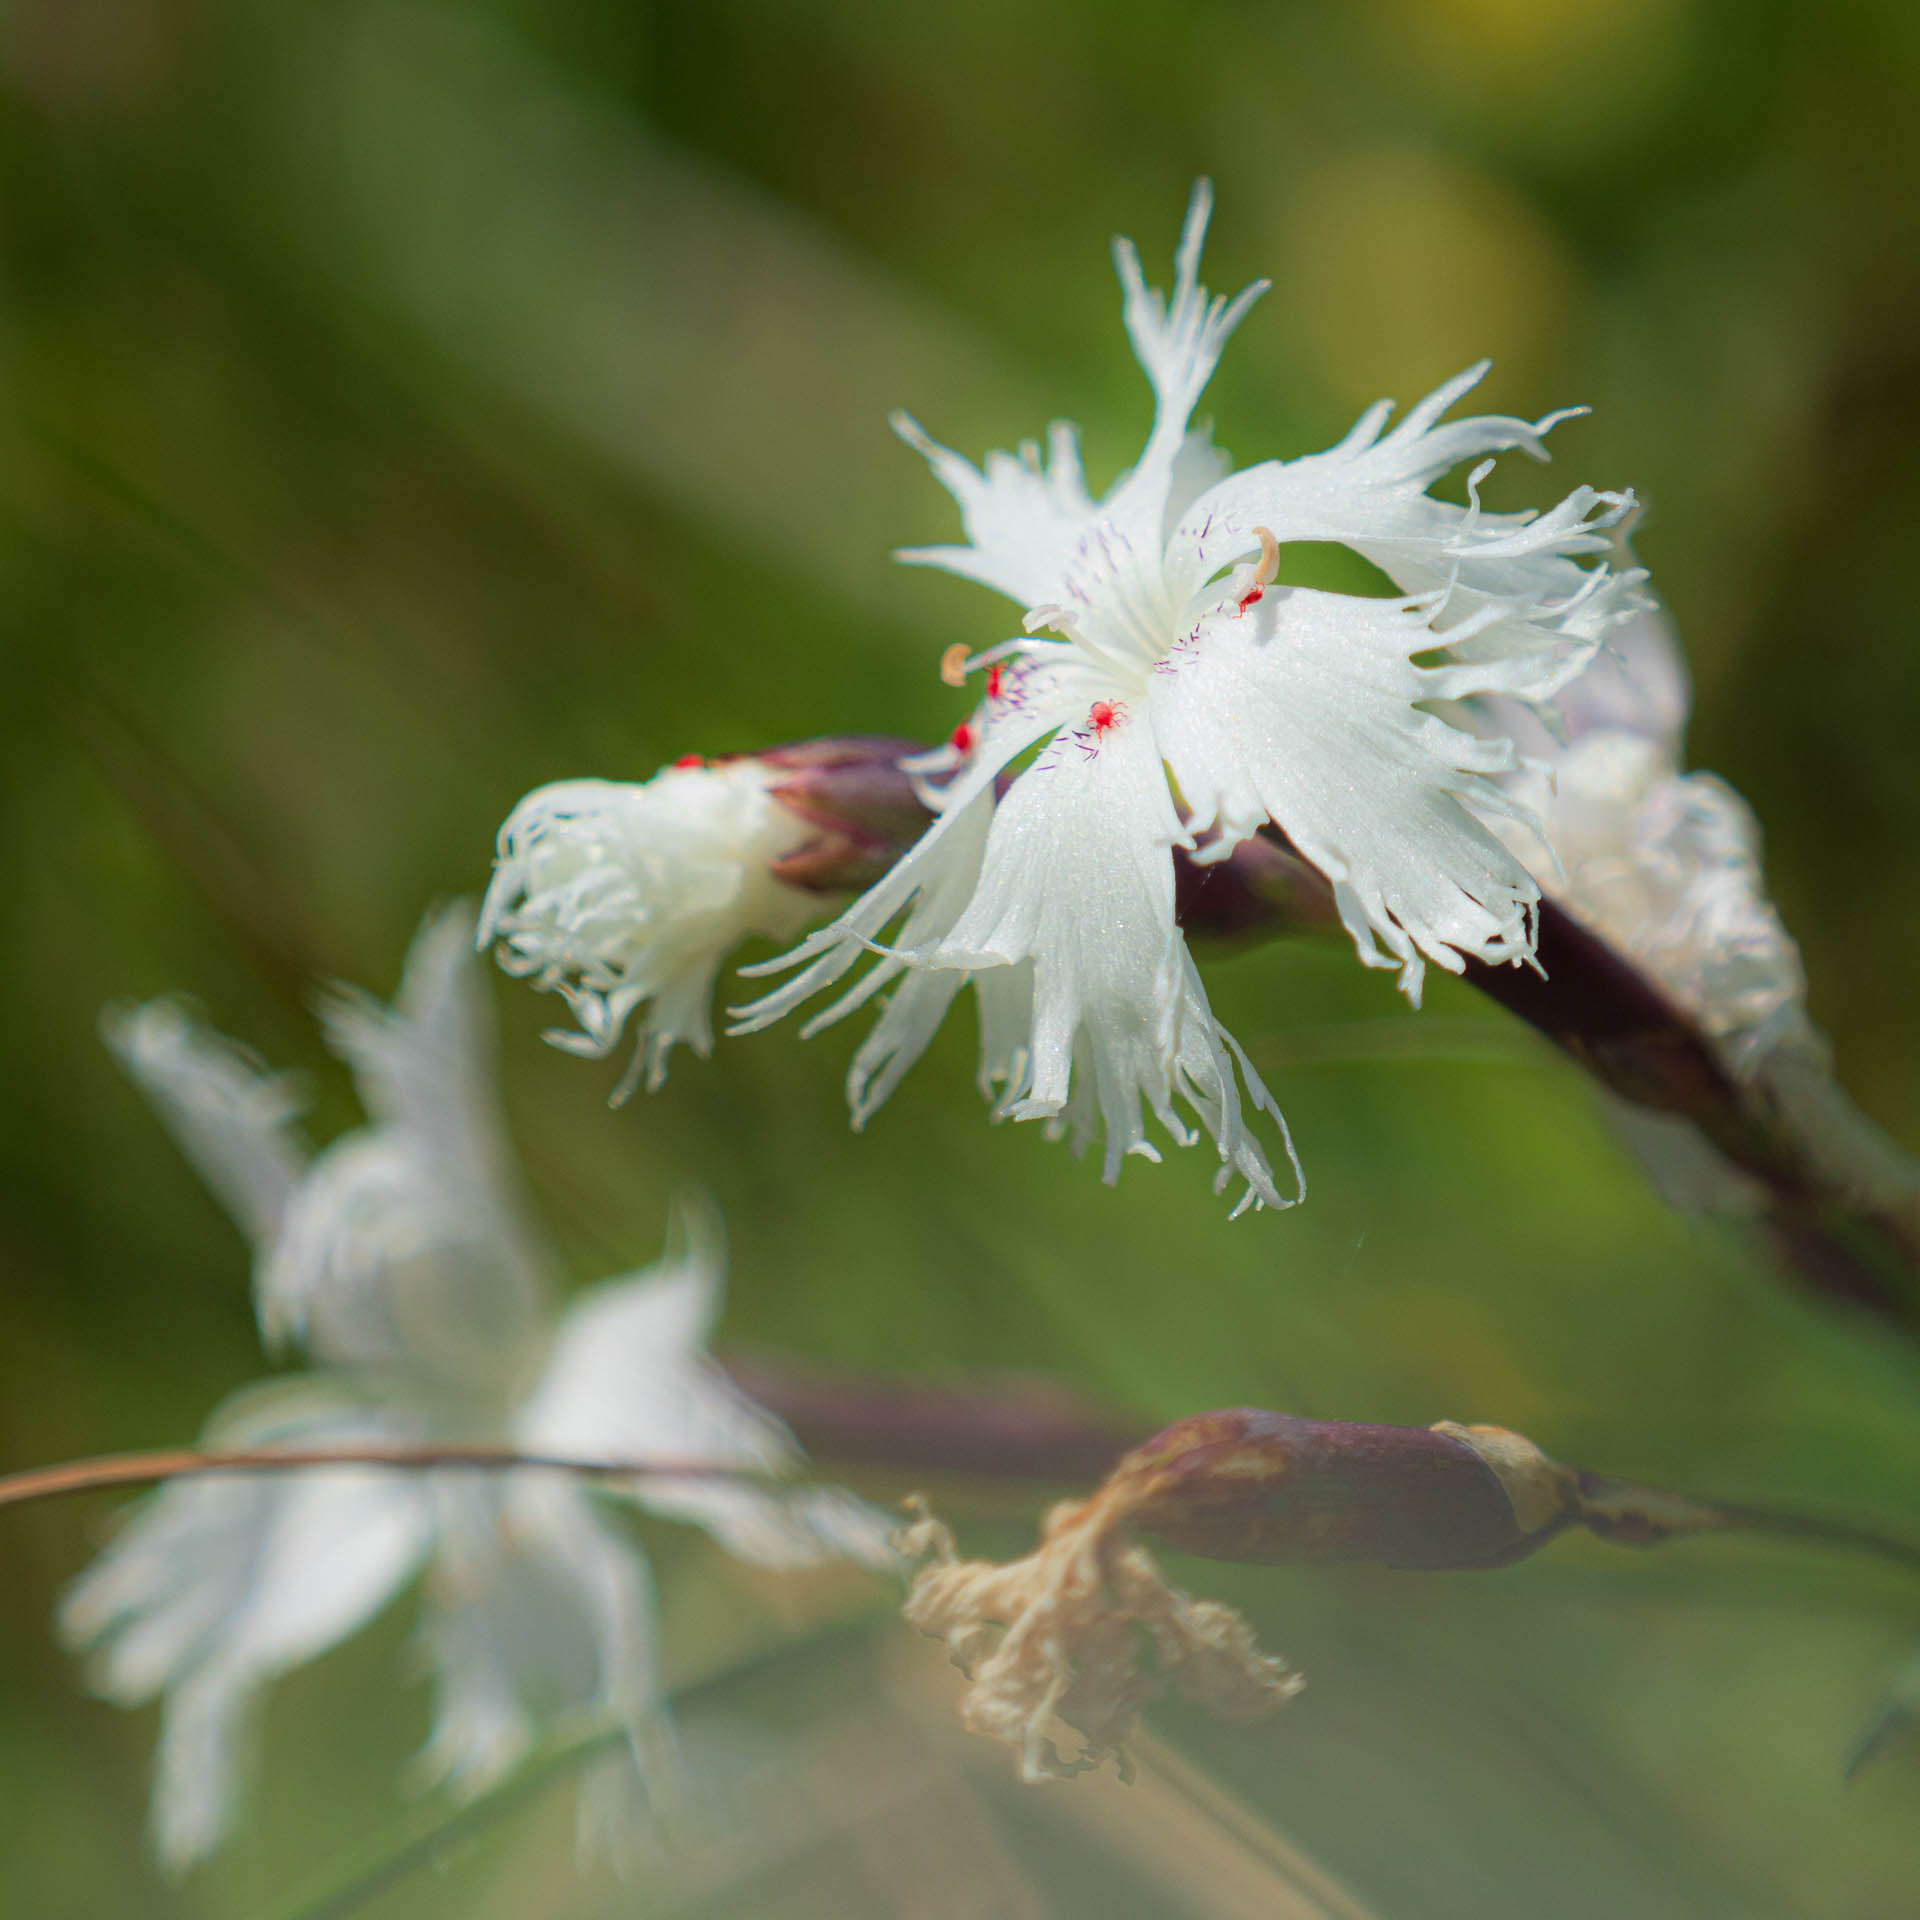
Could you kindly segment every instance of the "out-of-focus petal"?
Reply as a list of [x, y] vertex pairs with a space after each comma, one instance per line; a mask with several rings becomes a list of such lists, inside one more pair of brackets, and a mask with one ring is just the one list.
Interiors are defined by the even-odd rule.
[[[420, 1478], [368, 1467], [198, 1477], [170, 1482], [136, 1508], [103, 1553], [69, 1590], [59, 1612], [59, 1631], [71, 1647], [92, 1650], [95, 1682], [105, 1695], [128, 1706], [165, 1694], [153, 1813], [157, 1849], [171, 1868], [181, 1868], [211, 1851], [230, 1826], [254, 1703], [267, 1683], [348, 1636], [383, 1606], [411, 1576], [430, 1545], [433, 1516]], [[206, 1444], [233, 1447], [344, 1445], [415, 1437], [376, 1408], [321, 1380], [301, 1380], [256, 1388], [230, 1402], [208, 1426]]]
[[[664, 1261], [639, 1275], [601, 1283], [578, 1296], [559, 1324], [547, 1370], [517, 1417], [516, 1438], [527, 1450], [587, 1461], [687, 1462], [770, 1474], [791, 1471], [800, 1453], [784, 1425], [733, 1386], [705, 1351], [720, 1307], [724, 1252], [717, 1215], [701, 1204], [681, 1204]], [[640, 1477], [620, 1489], [650, 1511], [701, 1526], [734, 1556], [780, 1568], [848, 1556], [869, 1565], [889, 1565], [886, 1522], [852, 1496], [827, 1488], [779, 1489], [716, 1477]]]
[[[658, 1800], [678, 1798], [673, 1741], [663, 1713], [655, 1667], [657, 1626], [651, 1578], [644, 1556], [595, 1512], [589, 1492], [560, 1475], [528, 1472], [497, 1481], [442, 1474], [436, 1484], [441, 1547], [430, 1569], [421, 1632], [434, 1674], [434, 1719], [421, 1767], [464, 1794], [481, 1790], [522, 1759], [543, 1727], [568, 1720], [605, 1719], [627, 1733], [624, 1761], [634, 1792], [618, 1796], [637, 1820]], [[604, 1814], [609, 1796], [596, 1789], [595, 1805]], [[600, 1842], [617, 1847], [622, 1835], [601, 1833]]]
[[472, 946], [472, 911], [459, 906], [428, 918], [410, 949], [400, 993], [392, 1006], [342, 990], [323, 1009], [330, 1042], [351, 1066], [373, 1125], [346, 1133], [318, 1156], [291, 1197], [259, 1279], [263, 1327], [269, 1338], [299, 1338], [321, 1363], [359, 1368], [447, 1403], [441, 1421], [451, 1432], [498, 1415], [531, 1378], [544, 1356], [543, 1317], [551, 1256], [524, 1206], [499, 1104], [491, 1020]]
[[307, 1151], [296, 1121], [305, 1103], [287, 1077], [270, 1073], [247, 1051], [202, 1025], [177, 1001], [162, 999], [138, 1005], [109, 1007], [102, 1016], [101, 1030], [111, 1051], [163, 1119], [184, 1154], [257, 1250], [270, 1245], [303, 1167]]
[[707, 1205], [682, 1203], [667, 1256], [648, 1270], [586, 1288], [571, 1302], [555, 1331], [547, 1367], [515, 1418], [516, 1438], [528, 1450], [592, 1462], [661, 1458], [759, 1470], [782, 1470], [798, 1457], [785, 1426], [737, 1391], [707, 1356], [706, 1343], [719, 1312], [724, 1276], [724, 1248], [717, 1216]]
[[496, 1422], [534, 1376], [546, 1353], [541, 1303], [515, 1247], [474, 1231], [477, 1223], [439, 1183], [437, 1166], [416, 1139], [397, 1128], [377, 1128], [350, 1133], [319, 1155], [290, 1206], [267, 1275], [276, 1317], [268, 1326], [295, 1329], [314, 1358], [325, 1364], [359, 1369], [434, 1407], [437, 1422], [451, 1434]]
[[536, 1301], [552, 1261], [520, 1200], [520, 1175], [506, 1137], [499, 1097], [494, 1024], [474, 954], [475, 915], [465, 901], [428, 916], [411, 943], [399, 991], [390, 1007], [357, 990], [340, 990], [320, 1009], [330, 1047], [352, 1067], [361, 1101], [373, 1122], [404, 1137], [449, 1214], [463, 1222], [462, 1238], [487, 1244], [523, 1270], [530, 1303]]

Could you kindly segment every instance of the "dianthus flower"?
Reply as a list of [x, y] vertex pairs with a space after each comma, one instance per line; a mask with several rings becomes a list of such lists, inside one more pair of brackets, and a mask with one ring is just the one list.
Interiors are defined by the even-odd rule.
[[[396, 1005], [341, 995], [326, 1012], [329, 1043], [352, 1067], [371, 1122], [309, 1159], [288, 1086], [165, 1000], [110, 1015], [109, 1043], [254, 1245], [257, 1312], [269, 1342], [300, 1345], [316, 1368], [244, 1388], [215, 1412], [204, 1441], [220, 1448], [491, 1445], [581, 1462], [662, 1459], [777, 1474], [799, 1458], [787, 1430], [735, 1390], [704, 1354], [723, 1282], [717, 1226], [701, 1209], [684, 1210], [675, 1244], [655, 1267], [583, 1290], [556, 1319], [550, 1304], [556, 1263], [522, 1204], [492, 1085], [489, 1030], [474, 974], [470, 915], [457, 910], [427, 924], [414, 945]], [[625, 1731], [625, 1749], [588, 1778], [582, 1828], [618, 1848], [648, 1800], [673, 1786], [647, 1559], [576, 1477], [549, 1469], [490, 1473], [313, 1467], [283, 1474], [176, 1479], [143, 1504], [64, 1598], [60, 1626], [70, 1644], [94, 1650], [98, 1685], [119, 1703], [164, 1700], [151, 1821], [158, 1853], [176, 1871], [212, 1851], [232, 1825], [250, 1725], [265, 1686], [354, 1632], [417, 1574], [424, 1580], [421, 1631], [436, 1694], [426, 1770], [469, 1793], [499, 1777], [553, 1714], [594, 1712]], [[702, 1525], [733, 1554], [768, 1566], [801, 1566], [838, 1554], [885, 1566], [884, 1524], [852, 1497], [826, 1488], [777, 1492], [739, 1481], [681, 1477], [616, 1483], [640, 1507]]]
[[[858, 1123], [925, 1046], [961, 982], [972, 976], [982, 1006], [982, 1081], [1003, 1113], [1104, 1142], [1107, 1179], [1128, 1153], [1154, 1158], [1142, 1107], [1181, 1145], [1193, 1138], [1175, 1102], [1195, 1113], [1220, 1151], [1220, 1185], [1243, 1178], [1242, 1205], [1286, 1205], [1243, 1107], [1276, 1110], [1243, 1053], [1218, 1023], [1174, 918], [1173, 848], [1213, 862], [1271, 822], [1326, 875], [1363, 963], [1393, 968], [1417, 1004], [1425, 965], [1529, 960], [1537, 882], [1477, 816], [1511, 811], [1512, 745], [1448, 725], [1432, 705], [1493, 693], [1548, 702], [1641, 600], [1637, 576], [1597, 559], [1632, 499], [1583, 487], [1540, 516], [1483, 511], [1474, 467], [1464, 507], [1432, 499], [1426, 488], [1458, 464], [1510, 448], [1544, 458], [1543, 434], [1559, 419], [1441, 418], [1486, 371], [1472, 368], [1421, 402], [1390, 432], [1383, 401], [1326, 453], [1234, 472], [1190, 417], [1226, 341], [1266, 284], [1214, 299], [1197, 279], [1211, 197], [1202, 182], [1187, 213], [1170, 299], [1147, 288], [1131, 245], [1116, 242], [1125, 328], [1155, 394], [1154, 422], [1141, 458], [1097, 503], [1086, 490], [1071, 426], [976, 469], [903, 418], [896, 425], [958, 501], [968, 544], [901, 555], [981, 581], [1024, 608], [1023, 633], [967, 663], [986, 674], [982, 704], [924, 771], [948, 776], [928, 797], [940, 817], [877, 885], [778, 963], [801, 971], [741, 1014], [741, 1031], [778, 1019], [878, 950], [882, 962], [813, 1022], [836, 1020], [893, 980], [901, 986], [856, 1059], [849, 1089]], [[1297, 542], [1340, 542], [1389, 575], [1403, 597], [1375, 598], [1282, 585], [1282, 548]]]

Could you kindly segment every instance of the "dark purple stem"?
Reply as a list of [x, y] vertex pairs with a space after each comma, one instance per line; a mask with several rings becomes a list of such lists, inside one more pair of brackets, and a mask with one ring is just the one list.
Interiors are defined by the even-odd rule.
[[1145, 1423], [1095, 1407], [1065, 1387], [1047, 1381], [1013, 1380], [994, 1386], [932, 1386], [890, 1377], [835, 1371], [796, 1371], [792, 1367], [729, 1355], [725, 1371], [742, 1392], [786, 1421], [810, 1456], [824, 1463], [989, 1477], [1023, 1477], [1071, 1485], [1102, 1476], [1147, 1431]]
[[1724, 1157], [1759, 1182], [1766, 1194], [1765, 1223], [1785, 1264], [1812, 1290], [1868, 1311], [1911, 1336], [1917, 1331], [1915, 1277], [1920, 1255], [1900, 1222], [1866, 1212], [1830, 1191], [1791, 1141], [1746, 1099], [1697, 1029], [1646, 976], [1549, 898], [1540, 902], [1536, 952], [1542, 971], [1468, 960], [1464, 978], [1543, 1034], [1615, 1094], [1639, 1105], [1689, 1120]]

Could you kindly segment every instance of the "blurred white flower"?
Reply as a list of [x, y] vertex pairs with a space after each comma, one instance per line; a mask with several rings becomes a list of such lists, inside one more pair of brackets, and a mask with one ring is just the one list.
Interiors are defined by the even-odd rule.
[[[1912, 1208], [1920, 1198], [1920, 1169], [1853, 1106], [1833, 1078], [1829, 1045], [1809, 1017], [1801, 954], [1765, 889], [1759, 824], [1742, 796], [1712, 772], [1682, 770], [1691, 691], [1684, 657], [1665, 613], [1649, 608], [1619, 630], [1559, 699], [1559, 738], [1512, 700], [1480, 701], [1476, 724], [1514, 739], [1526, 760], [1504, 783], [1523, 810], [1491, 824], [1550, 894], [1655, 980], [1712, 1043], [1726, 1068], [1779, 1116], [1834, 1185], [1869, 1204]], [[1686, 1210], [1743, 1211], [1758, 1203], [1758, 1190], [1682, 1122], [1615, 1101], [1616, 1119], [1672, 1203]]]
[[626, 1098], [643, 1075], [650, 1090], [663, 1083], [673, 1045], [685, 1041], [704, 1057], [712, 1049], [711, 999], [715, 975], [728, 952], [750, 934], [789, 939], [821, 910], [821, 898], [777, 876], [771, 865], [818, 830], [769, 795], [782, 776], [757, 758], [743, 757], [714, 762], [679, 760], [642, 784], [570, 779], [540, 788], [520, 801], [499, 831], [494, 875], [483, 904], [479, 934], [508, 972], [563, 996], [580, 1027], [547, 1035], [556, 1045], [592, 1058], [609, 1055], [642, 1006], [639, 1044], [614, 1099]]
[[[257, 1310], [269, 1339], [298, 1341], [317, 1369], [248, 1387], [219, 1408], [203, 1436], [208, 1447], [494, 1444], [586, 1462], [663, 1458], [773, 1474], [793, 1469], [799, 1454], [784, 1426], [737, 1392], [706, 1356], [724, 1269], [717, 1225], [704, 1209], [683, 1209], [666, 1258], [647, 1270], [588, 1288], [553, 1318], [554, 1259], [522, 1205], [493, 1090], [490, 1028], [475, 976], [470, 914], [456, 909], [422, 927], [394, 1007], [342, 994], [324, 1014], [331, 1046], [350, 1063], [371, 1122], [307, 1160], [286, 1087], [167, 1001], [109, 1014], [108, 1042], [254, 1244]], [[254, 1710], [267, 1683], [346, 1637], [422, 1574], [422, 1638], [435, 1678], [429, 1773], [473, 1792], [511, 1766], [555, 1714], [599, 1713], [625, 1730], [625, 1751], [595, 1772], [582, 1798], [583, 1823], [613, 1831], [674, 1785], [671, 1742], [659, 1692], [651, 1583], [645, 1557], [577, 1478], [560, 1471], [322, 1469], [175, 1480], [141, 1505], [64, 1599], [59, 1625], [71, 1646], [92, 1649], [99, 1688], [124, 1705], [163, 1698], [152, 1824], [161, 1859], [178, 1870], [214, 1849], [233, 1821]], [[778, 1492], [741, 1481], [684, 1478], [616, 1483], [623, 1499], [706, 1528], [731, 1554], [779, 1568], [840, 1556], [887, 1566], [886, 1522], [848, 1495], [825, 1488]]]
[[[958, 500], [969, 545], [915, 550], [902, 557], [979, 579], [1025, 608], [1024, 634], [984, 653], [985, 703], [930, 767], [950, 770], [933, 827], [878, 885], [779, 963], [802, 971], [742, 1014], [740, 1031], [768, 1024], [843, 976], [906, 913], [880, 967], [814, 1022], [836, 1019], [896, 977], [906, 981], [853, 1070], [854, 1117], [862, 1119], [919, 1053], [962, 978], [975, 976], [983, 1000], [983, 1078], [1004, 1113], [1105, 1140], [1108, 1179], [1129, 1152], [1153, 1158], [1141, 1105], [1182, 1145], [1193, 1138], [1174, 1102], [1197, 1114], [1250, 1205], [1285, 1205], [1242, 1103], [1274, 1112], [1269, 1094], [1216, 1020], [1174, 919], [1172, 848], [1217, 861], [1271, 820], [1326, 874], [1363, 962], [1392, 968], [1417, 1002], [1425, 964], [1529, 958], [1536, 882], [1475, 815], [1511, 806], [1497, 779], [1516, 765], [1510, 745], [1446, 725], [1429, 704], [1496, 692], [1546, 702], [1639, 602], [1638, 576], [1597, 561], [1631, 497], [1581, 488], [1541, 516], [1484, 512], [1475, 467], [1464, 508], [1428, 498], [1426, 487], [1463, 461], [1516, 447], [1543, 459], [1548, 420], [1441, 417], [1485, 372], [1474, 368], [1423, 401], [1390, 433], [1382, 402], [1329, 452], [1226, 474], [1227, 460], [1189, 420], [1222, 347], [1266, 283], [1215, 299], [1197, 281], [1210, 195], [1202, 182], [1187, 214], [1171, 301], [1146, 287], [1132, 247], [1116, 243], [1125, 326], [1156, 397], [1153, 427], [1139, 462], [1097, 503], [1086, 493], [1071, 427], [976, 469], [904, 420], [897, 424]], [[1382, 569], [1407, 597], [1371, 598], [1280, 585], [1282, 544], [1342, 542]]]
[[1767, 896], [1761, 869], [1759, 825], [1740, 795], [1711, 772], [1682, 772], [1683, 734], [1691, 699], [1684, 661], [1665, 615], [1647, 610], [1617, 635], [1560, 699], [1564, 738], [1558, 740], [1510, 702], [1490, 702], [1489, 726], [1516, 739], [1528, 759], [1505, 783], [1526, 811], [1491, 823], [1545, 887], [1619, 951], [1649, 972], [1717, 1045], [1731, 1068], [1745, 1075], [1773, 1045], [1806, 1035], [1805, 980], [1797, 948]]

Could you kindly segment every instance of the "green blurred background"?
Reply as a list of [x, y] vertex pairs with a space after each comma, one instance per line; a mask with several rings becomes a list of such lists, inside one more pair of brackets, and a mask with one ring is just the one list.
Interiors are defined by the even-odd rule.
[[[1496, 409], [1593, 404], [1499, 499], [1541, 504], [1576, 481], [1636, 486], [1650, 505], [1638, 546], [1678, 616], [1699, 680], [1694, 755], [1749, 795], [1847, 1084], [1896, 1136], [1920, 1144], [1920, 790], [1911, 557], [1920, 475], [1920, 13], [1906, 0], [1359, 0], [1327, 5], [554, 0], [440, 5], [14, 0], [0, 28], [0, 590], [9, 907], [0, 990], [0, 1465], [187, 1439], [218, 1395], [260, 1372], [241, 1245], [96, 1043], [103, 1000], [188, 988], [220, 1026], [313, 1076], [322, 1136], [355, 1116], [308, 1018], [312, 984], [339, 975], [387, 992], [425, 904], [482, 887], [494, 825], [529, 786], [833, 729], [944, 733], [958, 713], [932, 668], [945, 644], [1001, 638], [1010, 616], [975, 587], [890, 566], [892, 545], [948, 537], [951, 506], [884, 426], [896, 404], [972, 454], [1075, 416], [1097, 485], [1138, 449], [1148, 407], [1121, 333], [1106, 237], [1128, 231], [1161, 280], [1192, 176], [1218, 183], [1210, 284], [1274, 276], [1209, 395], [1222, 440], [1245, 460], [1325, 446], [1379, 393], [1407, 400], [1486, 352]], [[620, 1113], [601, 1104], [613, 1076], [539, 1045], [552, 1005], [500, 982], [509, 1096], [537, 1187], [583, 1281], [651, 1257], [675, 1189], [711, 1188], [733, 1234], [729, 1346], [951, 1380], [993, 1368], [1049, 1373], [1156, 1418], [1243, 1401], [1328, 1417], [1504, 1422], [1583, 1465], [1920, 1530], [1920, 1368], [1785, 1292], [1736, 1239], [1665, 1215], [1569, 1070], [1447, 980], [1419, 1018], [1332, 947], [1254, 953], [1211, 969], [1209, 987], [1285, 1104], [1313, 1184], [1304, 1209], [1227, 1225], [1199, 1153], [1104, 1187], [1034, 1130], [985, 1126], [959, 1017], [864, 1139], [846, 1133], [838, 1086], [853, 1032], [732, 1042]], [[1641, 1558], [1572, 1543], [1497, 1576], [1181, 1569], [1247, 1609], [1312, 1682], [1287, 1716], [1254, 1734], [1163, 1720], [1180, 1749], [1384, 1915], [1902, 1917], [1920, 1910], [1920, 1752], [1897, 1753], [1843, 1789], [1841, 1757], [1920, 1622], [1914, 1579], [1832, 1557], [1711, 1542]], [[562, 1793], [364, 1909], [395, 1915], [1233, 1913], [1226, 1871], [1150, 1792], [1109, 1819], [1084, 1786], [1016, 1792], [1009, 1756], [947, 1730], [955, 1682], [858, 1581], [754, 1581], [660, 1529], [668, 1650], [694, 1752], [740, 1791], [704, 1864], [631, 1888], [573, 1874]], [[402, 1686], [408, 1608], [279, 1690], [248, 1830], [178, 1890], [152, 1877], [139, 1837], [153, 1720], [88, 1701], [47, 1620], [108, 1515], [97, 1499], [0, 1517], [0, 1911], [30, 1915], [272, 1916], [406, 1819], [398, 1773], [425, 1730], [425, 1687]], [[973, 1545], [1014, 1550], [1033, 1500], [968, 1505]]]

